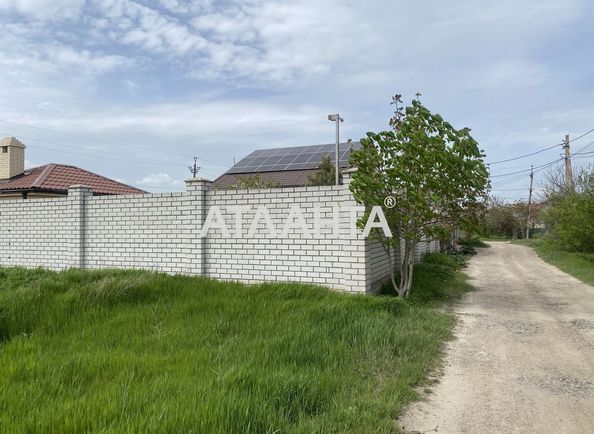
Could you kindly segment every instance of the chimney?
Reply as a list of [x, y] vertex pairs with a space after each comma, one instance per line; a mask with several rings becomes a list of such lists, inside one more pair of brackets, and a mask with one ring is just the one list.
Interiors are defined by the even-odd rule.
[[24, 157], [25, 145], [14, 137], [6, 137], [0, 141], [0, 180], [8, 179], [21, 174], [24, 172]]

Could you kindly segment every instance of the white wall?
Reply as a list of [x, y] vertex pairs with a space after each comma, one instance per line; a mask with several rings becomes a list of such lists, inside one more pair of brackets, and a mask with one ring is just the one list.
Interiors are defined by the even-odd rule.
[[[361, 235], [353, 237], [349, 234], [348, 216], [339, 212], [339, 237], [334, 237], [330, 227], [320, 227], [319, 236], [314, 235], [314, 211], [317, 206], [322, 220], [331, 220], [334, 214], [333, 206], [343, 207], [356, 205], [345, 186], [325, 186], [321, 187], [280, 188], [261, 190], [216, 190], [208, 192], [207, 199], [208, 207], [218, 206], [231, 232], [227, 238], [219, 231], [210, 232], [205, 245], [205, 270], [207, 275], [220, 279], [248, 281], [296, 281], [321, 284], [345, 291], [364, 291], [366, 287], [365, 264], [365, 241]], [[251, 207], [243, 216], [244, 226], [243, 231], [246, 236], [255, 215], [257, 207], [264, 205], [269, 212], [278, 235], [281, 231], [293, 205], [300, 208], [309, 232], [304, 235], [300, 229], [293, 228], [284, 236], [270, 238], [265, 223], [261, 221], [253, 237], [234, 238], [235, 216], [232, 206], [244, 206]]]
[[[369, 292], [377, 289], [389, 275], [389, 264], [381, 246], [364, 239], [360, 233], [350, 234], [350, 212], [339, 212], [339, 237], [334, 236], [331, 227], [322, 227], [318, 235], [314, 233], [314, 209], [319, 208], [321, 220], [331, 220], [334, 216], [333, 206], [352, 207], [356, 204], [348, 188], [349, 177], [345, 176], [345, 185], [337, 186], [287, 188], [260, 190], [213, 190], [209, 182], [198, 180], [188, 181], [187, 192], [175, 193], [113, 196], [94, 196], [86, 186], [72, 186], [67, 197], [0, 201], [0, 266], [40, 266], [59, 270], [71, 267], [92, 268], [137, 268], [169, 273], [199, 274], [219, 279], [247, 282], [276, 281], [297, 281], [323, 285], [339, 290], [353, 292]], [[262, 222], [253, 236], [246, 236], [257, 207], [263, 205], [268, 209], [279, 237], [270, 238]], [[211, 230], [206, 238], [201, 237], [200, 232], [208, 211], [215, 206], [221, 210], [224, 221], [232, 234], [226, 236], [218, 229]], [[305, 237], [298, 228], [293, 228], [284, 236], [279, 236], [293, 205], [301, 208], [310, 233]], [[237, 205], [251, 207], [243, 216], [243, 236], [234, 238], [235, 216], [231, 207]]]
[[14, 266], [18, 265], [30, 267], [40, 266], [60, 270], [72, 266], [75, 260], [73, 251], [75, 208], [68, 197], [58, 198], [41, 198], [33, 200], [10, 200], [0, 201], [0, 265], [7, 266]]
[[[379, 241], [373, 240], [367, 240], [366, 244], [367, 278], [369, 286], [369, 290], [373, 291], [377, 291], [381, 288], [382, 284], [390, 279], [391, 268], [389, 259], [384, 248]], [[393, 262], [393, 266], [396, 267], [396, 271], [398, 271], [400, 258], [399, 251], [391, 249], [390, 255]]]
[[86, 215], [85, 240], [85, 258], [84, 267], [89, 268], [139, 268], [174, 273], [192, 272], [187, 261], [201, 248], [192, 246], [192, 235], [188, 229], [197, 220], [188, 205], [192, 198], [185, 193], [158, 194], [110, 196], [96, 196], [88, 198], [85, 211]]

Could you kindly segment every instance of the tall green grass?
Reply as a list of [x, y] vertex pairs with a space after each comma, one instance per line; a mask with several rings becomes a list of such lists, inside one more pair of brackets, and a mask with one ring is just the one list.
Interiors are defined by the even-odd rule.
[[467, 287], [457, 276], [437, 277], [422, 268], [417, 272], [416, 301], [404, 302], [395, 298], [344, 295], [314, 286], [294, 284], [265, 284], [251, 286], [192, 277], [173, 276], [137, 271], [69, 271], [58, 273], [41, 270], [0, 269], [0, 433], [40, 432], [247, 433], [397, 432], [395, 420], [403, 405], [415, 397], [414, 386], [421, 383], [438, 356], [442, 341], [450, 336], [454, 319], [440, 309], [438, 300]]
[[569, 252], [562, 249], [551, 240], [547, 239], [536, 239], [534, 240], [517, 240], [512, 242], [515, 244], [522, 244], [532, 247], [541, 258], [547, 262], [557, 267], [561, 270], [589, 284], [594, 286], [594, 254], [590, 253], [585, 253]]

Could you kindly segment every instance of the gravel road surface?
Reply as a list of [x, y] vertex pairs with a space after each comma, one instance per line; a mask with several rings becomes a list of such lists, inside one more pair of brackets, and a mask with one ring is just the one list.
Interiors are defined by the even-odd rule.
[[503, 243], [491, 243], [492, 248], [484, 248], [472, 259], [466, 271], [475, 290], [466, 295], [454, 308], [459, 320], [455, 330], [455, 339], [448, 343], [442, 375], [424, 399], [411, 405], [399, 421], [405, 432], [473, 433], [594, 433], [594, 287], [583, 283], [541, 260], [529, 247]]

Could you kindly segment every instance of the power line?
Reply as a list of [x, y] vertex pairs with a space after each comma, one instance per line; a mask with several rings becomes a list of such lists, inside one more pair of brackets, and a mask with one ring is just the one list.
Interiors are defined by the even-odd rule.
[[[555, 145], [527, 154], [507, 159], [491, 162], [485, 163], [488, 165], [493, 165], [513, 161], [524, 158], [542, 153], [560, 146], [564, 145], [564, 143], [560, 143]], [[569, 141], [570, 143], [574, 141], [578, 140], [586, 136], [594, 131], [594, 128], [585, 133]], [[594, 143], [594, 141], [587, 145], [578, 152], [588, 147]]]
[[[113, 141], [75, 134], [47, 128], [39, 127], [12, 121], [8, 121], [4, 119], [0, 119], [1, 123], [10, 124], [26, 128], [49, 132], [82, 139], [114, 145], [122, 147], [138, 149], [156, 153], [160, 153], [170, 155], [176, 155], [185, 158], [188, 156], [183, 154], [169, 151], [170, 150], [164, 151], [144, 146], [125, 144]], [[200, 159], [213, 165], [227, 168], [227, 165], [217, 163], [202, 158]]]
[[[515, 189], [493, 189], [490, 191], [499, 191], [508, 192], [521, 191], [523, 192], [527, 189], [525, 188], [517, 188]], [[533, 189], [536, 190], [541, 188], [537, 187]]]
[[[497, 180], [497, 186], [506, 186], [511, 185], [521, 180], [524, 180], [526, 175], [523, 172], [521, 175], [517, 176], [513, 176], [504, 180]], [[525, 189], [526, 188], [522, 189], [525, 190]]]
[[512, 161], [520, 159], [539, 154], [543, 152], [547, 151], [562, 145], [562, 143], [560, 143], [549, 147], [527, 154], [507, 159], [488, 163], [485, 164], [489, 165], [493, 165]]
[[[16, 125], [22, 127], [59, 134], [76, 138], [115, 145], [120, 146], [124, 146], [134, 148], [151, 151], [151, 152], [166, 153], [169, 155], [175, 155], [175, 153], [163, 151], [160, 151], [136, 145], [124, 144], [103, 139], [101, 139], [60, 131], [47, 128], [38, 127], [26, 124], [0, 119], [0, 122], [8, 124]], [[182, 156], [180, 153], [176, 155]]]
[[[44, 143], [59, 147], [79, 149], [79, 147], [72, 145], [68, 145], [42, 139], [38, 139], [30, 137], [22, 136], [18, 136], [21, 138], [26, 140], [30, 140], [36, 142]], [[146, 158], [136, 158], [133, 160], [123, 160], [121, 161], [134, 162], [141, 162], [141, 161], [149, 163], [170, 164], [178, 166], [182, 164], [180, 163], [165, 160], [161, 160]], [[94, 155], [77, 152], [69, 152], [74, 154], [90, 156], [98, 158], [108, 158], [101, 155], [96, 156]], [[130, 159], [130, 155], [109, 151], [110, 155], [119, 155]], [[105, 152], [100, 150], [89, 149], [85, 152]], [[9, 135], [4, 132], [0, 132], [0, 135]], [[44, 147], [36, 145], [38, 147]]]
[[594, 144], [594, 141], [591, 142], [585, 146], [581, 148], [581, 149], [574, 153], [574, 155], [577, 155], [578, 154], [587, 148]]
[[[495, 178], [508, 176], [522, 173], [526, 173], [531, 171], [530, 167], [529, 169], [528, 169], [512, 172], [496, 175], [491, 175], [491, 178]], [[558, 159], [542, 165], [534, 167], [535, 170], [539, 168], [544, 168], [563, 160], [559, 159]]]
[[527, 169], [525, 170], [515, 171], [497, 175], [492, 175], [489, 177], [494, 178], [503, 177], [517, 174], [524, 173], [530, 170], [531, 169]]
[[[109, 151], [111, 155], [119, 155], [127, 158], [117, 158], [104, 155], [89, 154], [88, 152], [104, 152], [97, 150], [88, 150], [85, 152], [69, 151], [54, 148], [57, 147], [73, 148], [78, 149], [78, 147], [71, 145], [67, 145], [45, 140], [22, 136], [20, 136], [21, 138], [35, 142], [45, 143], [52, 145], [51, 147], [38, 145], [33, 145], [38, 148], [47, 149], [57, 152], [67, 154], [77, 155], [101, 159], [107, 160], [124, 162], [136, 164], [155, 165], [165, 165], [177, 167], [182, 167], [184, 164], [171, 161], [142, 158], [131, 159], [128, 155]], [[217, 175], [202, 171], [207, 175], [214, 177]], [[6, 133], [0, 132], [0, 134], [8, 134]]]
[[577, 137], [570, 140], [569, 141], [570, 144], [572, 142], [578, 140], [593, 132], [594, 132], [594, 129], [592, 129]]

